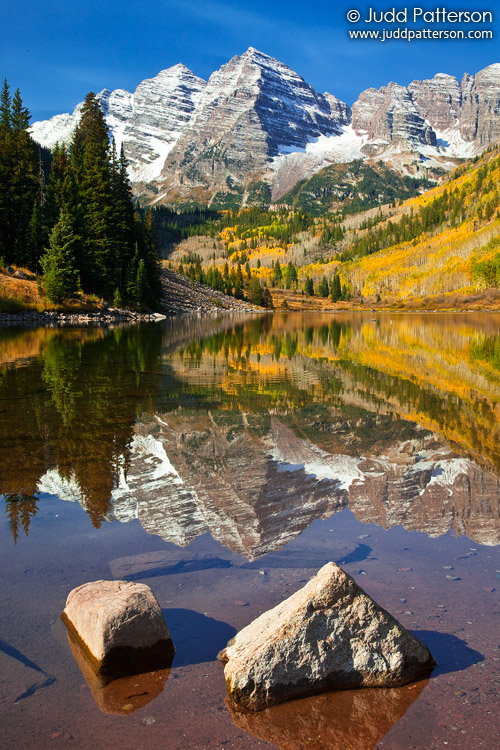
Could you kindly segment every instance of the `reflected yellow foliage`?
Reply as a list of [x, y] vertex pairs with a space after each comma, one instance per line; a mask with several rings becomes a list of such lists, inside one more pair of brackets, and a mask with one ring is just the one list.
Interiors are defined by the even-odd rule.
[[[305, 321], [301, 315], [274, 316], [267, 331], [253, 342], [250, 329], [242, 329], [235, 347], [228, 345], [198, 353], [196, 371], [191, 370], [185, 355], [172, 354], [172, 363], [178, 379], [203, 385], [209, 377], [213, 386], [220, 388], [221, 397], [235, 395], [248, 409], [263, 407], [258, 396], [269, 396], [270, 403], [280, 408], [297, 407], [306, 403], [355, 405], [394, 413], [427, 429], [438, 432], [479, 461], [500, 469], [500, 346], [494, 334], [500, 321], [499, 316], [483, 317], [482, 325], [478, 325], [479, 317], [465, 316], [386, 315], [374, 320], [365, 315], [342, 314], [331, 317], [317, 313]], [[332, 385], [335, 379], [342, 385], [332, 401]]]

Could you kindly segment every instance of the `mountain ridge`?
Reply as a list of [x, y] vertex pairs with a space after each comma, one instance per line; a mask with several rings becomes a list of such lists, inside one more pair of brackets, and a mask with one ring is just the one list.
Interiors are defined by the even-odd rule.
[[[220, 191], [240, 194], [243, 206], [250, 186], [260, 180], [269, 185], [276, 200], [301, 179], [305, 179], [329, 164], [350, 162], [355, 159], [382, 160], [395, 171], [416, 176], [431, 176], [453, 168], [463, 159], [473, 157], [500, 137], [500, 63], [494, 63], [472, 75], [465, 73], [461, 81], [446, 73], [437, 73], [432, 79], [416, 80], [405, 86], [392, 82], [378, 89], [366, 88], [351, 107], [328, 92], [320, 94], [297, 73], [278, 60], [251, 47], [215, 71], [206, 82], [180, 63], [141, 82], [132, 94], [122, 89], [104, 90], [98, 95], [109, 127], [118, 147], [123, 143], [136, 193], [146, 202], [173, 203], [188, 200], [209, 203]], [[79, 118], [81, 104], [74, 111], [31, 125], [32, 137], [48, 148], [63, 140], [68, 141]]]

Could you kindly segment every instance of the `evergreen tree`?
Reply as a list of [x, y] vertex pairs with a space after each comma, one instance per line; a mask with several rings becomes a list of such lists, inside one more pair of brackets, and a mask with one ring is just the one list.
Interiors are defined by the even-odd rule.
[[151, 291], [149, 286], [145, 262], [144, 258], [140, 258], [137, 271], [135, 288], [136, 286], [135, 297], [139, 306], [149, 305], [151, 297]]
[[[135, 215], [135, 231], [140, 257], [144, 259], [145, 269], [149, 291], [149, 298], [143, 300], [143, 304], [151, 308], [156, 307], [162, 295], [161, 274], [161, 266], [158, 254], [153, 212], [149, 209], [142, 218], [137, 212]], [[202, 273], [200, 264], [199, 268], [201, 280]]]
[[274, 307], [272, 299], [271, 293], [268, 287], [262, 287], [261, 294], [261, 303], [263, 307], [270, 309]]
[[10, 91], [7, 80], [5, 77], [0, 96], [0, 131], [4, 133], [6, 132], [10, 132], [11, 126], [11, 102]]
[[308, 277], [305, 282], [304, 291], [307, 296], [313, 296], [314, 294], [314, 285], [312, 277]]
[[286, 267], [284, 277], [286, 290], [296, 286], [298, 279], [297, 269], [290, 260]]
[[117, 287], [115, 291], [114, 297], [113, 300], [113, 306], [116, 308], [122, 308], [123, 306], [123, 302], [119, 288]]
[[113, 246], [113, 254], [119, 261], [116, 271], [117, 288], [123, 293], [126, 287], [125, 269], [131, 261], [134, 253], [135, 241], [135, 222], [131, 186], [128, 176], [126, 160], [122, 144], [119, 160], [116, 156], [115, 146], [113, 142], [111, 166], [111, 219], [113, 227], [112, 238]]
[[318, 295], [324, 298], [327, 298], [329, 294], [329, 287], [328, 282], [325, 276], [323, 276], [321, 280], [320, 284], [318, 288]]
[[342, 296], [342, 292], [340, 278], [338, 274], [335, 274], [333, 277], [331, 287], [331, 293], [330, 295], [333, 302], [336, 302], [340, 300]]
[[75, 217], [77, 231], [81, 234], [83, 241], [82, 251], [79, 264], [83, 288], [87, 291], [107, 296], [116, 288], [118, 274], [112, 201], [111, 157], [107, 126], [95, 94], [91, 92], [86, 96], [82, 109], [80, 121], [75, 131], [70, 148], [72, 176], [77, 197]]
[[259, 281], [258, 277], [253, 277], [249, 285], [248, 292], [248, 300], [255, 305], [262, 306], [263, 301], [262, 298], [262, 288]]
[[242, 270], [241, 263], [238, 263], [236, 274], [236, 282], [235, 286], [236, 286], [238, 290], [243, 290], [244, 284], [244, 282]]
[[44, 285], [47, 295], [51, 301], [58, 303], [69, 297], [77, 291], [79, 284], [79, 276], [74, 264], [74, 248], [78, 243], [78, 239], [74, 234], [69, 215], [62, 210], [60, 218], [52, 231], [50, 237], [50, 245], [40, 262], [44, 275]]
[[[44, 169], [48, 167], [48, 153], [36, 145], [27, 132], [30, 117], [17, 90], [12, 98], [6, 80], [0, 94], [0, 254], [6, 262], [26, 265], [36, 271], [43, 253], [43, 266], [50, 278], [46, 281], [54, 300], [75, 290], [72, 275], [79, 273], [84, 291], [110, 298], [117, 292], [123, 302], [152, 308], [161, 297], [161, 268], [157, 251], [153, 215], [151, 211], [142, 215], [134, 214], [131, 189], [123, 147], [119, 157], [110, 145], [105, 119], [95, 95], [90, 92], [85, 99], [80, 119], [68, 151], [64, 145], [55, 147], [50, 172], [46, 184]], [[61, 274], [57, 273], [55, 257], [61, 258]], [[196, 271], [199, 279], [203, 280], [201, 266]]]
[[32, 212], [25, 243], [25, 251], [26, 265], [30, 268], [37, 270], [38, 266], [38, 262], [43, 250], [46, 245], [45, 239], [46, 239], [43, 225], [42, 214], [42, 208], [37, 200], [35, 201]]
[[279, 260], [276, 260], [274, 267], [274, 269], [272, 279], [272, 285], [276, 287], [280, 286], [282, 279], [282, 272]]
[[18, 89], [11, 100], [8, 83], [4, 81], [0, 99], [0, 254], [8, 263], [27, 264], [30, 259], [27, 252], [27, 245], [34, 204], [38, 192], [39, 180], [39, 160], [35, 143], [27, 131], [30, 116], [23, 103]]
[[58, 220], [60, 212], [63, 208], [67, 211], [73, 211], [72, 201], [74, 194], [68, 153], [64, 145], [56, 144], [53, 151], [51, 167], [45, 190], [44, 209], [43, 213], [44, 219], [44, 227], [45, 231], [48, 235]]

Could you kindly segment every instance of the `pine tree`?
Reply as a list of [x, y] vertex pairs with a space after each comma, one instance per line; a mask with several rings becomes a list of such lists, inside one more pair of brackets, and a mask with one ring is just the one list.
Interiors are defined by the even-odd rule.
[[113, 305], [114, 307], [119, 309], [123, 307], [123, 302], [121, 294], [119, 289], [117, 286], [113, 299]]
[[[76, 228], [78, 221], [79, 209], [75, 183], [73, 179], [68, 151], [64, 145], [56, 144], [53, 151], [50, 171], [47, 178], [43, 197], [42, 224], [43, 246], [47, 247], [51, 231], [59, 219], [62, 209], [71, 216], [72, 225]], [[80, 246], [75, 249], [75, 264], [80, 269], [83, 252], [80, 238]]]
[[262, 298], [262, 288], [259, 281], [257, 277], [253, 277], [249, 285], [248, 292], [248, 300], [253, 304], [261, 306], [263, 301]]
[[272, 285], [276, 287], [280, 286], [282, 279], [282, 272], [279, 260], [276, 260], [274, 267], [273, 275], [272, 280]]
[[305, 282], [304, 291], [307, 296], [313, 296], [314, 294], [314, 285], [312, 277], [308, 277]]
[[26, 248], [34, 202], [38, 193], [39, 179], [39, 161], [35, 144], [27, 130], [30, 118], [29, 111], [24, 107], [18, 88], [11, 100], [7, 81], [4, 81], [0, 101], [0, 253], [9, 263], [27, 264], [28, 259]]
[[323, 276], [321, 280], [320, 284], [318, 288], [318, 295], [324, 298], [327, 298], [329, 294], [329, 287], [328, 282], [325, 276]]
[[79, 275], [74, 263], [74, 250], [80, 240], [74, 234], [69, 215], [62, 210], [59, 220], [53, 229], [50, 236], [50, 245], [40, 262], [44, 275], [44, 285], [47, 295], [52, 302], [59, 303], [76, 292], [79, 285]]
[[285, 280], [285, 284], [286, 290], [296, 286], [298, 279], [297, 269], [290, 260], [286, 267], [284, 276]]
[[335, 274], [333, 277], [331, 287], [331, 291], [330, 295], [333, 302], [336, 302], [340, 300], [342, 296], [342, 292], [340, 278], [338, 274]]
[[144, 259], [147, 281], [147, 285], [149, 289], [149, 299], [142, 302], [148, 307], [153, 308], [157, 306], [162, 294], [161, 275], [161, 266], [158, 254], [153, 212], [149, 209], [142, 218], [137, 212], [135, 215], [135, 228], [136, 244], [139, 250], [140, 257]]
[[70, 148], [72, 177], [74, 181], [77, 200], [76, 228], [83, 238], [82, 256], [79, 261], [82, 284], [84, 289], [107, 297], [117, 285], [117, 263], [112, 210], [111, 157], [107, 126], [95, 94], [91, 91], [85, 98], [79, 123], [75, 131]]
[[244, 282], [241, 264], [242, 263], [238, 263], [237, 267], [236, 276], [236, 285], [239, 289], [243, 289], [244, 286]]
[[5, 78], [0, 97], [0, 256], [4, 258], [7, 263], [11, 262], [11, 252], [12, 244], [11, 231], [12, 211], [10, 199], [10, 186], [12, 161], [11, 142], [11, 101], [9, 87]]
[[136, 298], [137, 302], [140, 307], [149, 305], [151, 296], [151, 291], [149, 286], [144, 258], [140, 258], [137, 271], [136, 280]]
[[11, 99], [9, 86], [6, 78], [5, 77], [0, 98], [0, 131], [5, 132], [10, 132], [11, 126]]
[[261, 294], [261, 303], [263, 307], [270, 309], [274, 307], [271, 293], [268, 287], [262, 287]]
[[42, 219], [41, 208], [37, 200], [35, 201], [32, 212], [25, 243], [25, 265], [32, 269], [37, 270], [39, 259], [43, 251], [45, 244], [45, 236]]
[[119, 160], [116, 156], [115, 146], [113, 142], [111, 165], [111, 217], [113, 226], [112, 241], [114, 246], [113, 254], [119, 261], [116, 271], [117, 283], [121, 293], [125, 293], [126, 285], [125, 270], [131, 261], [134, 253], [135, 223], [131, 187], [127, 170], [127, 164], [122, 143]]

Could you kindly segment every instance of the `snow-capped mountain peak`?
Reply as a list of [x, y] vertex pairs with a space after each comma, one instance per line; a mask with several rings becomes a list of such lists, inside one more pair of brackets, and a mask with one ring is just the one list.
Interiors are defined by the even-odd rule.
[[[205, 82], [180, 62], [141, 82], [133, 93], [121, 89], [101, 91], [98, 96], [111, 134], [119, 148], [123, 142], [133, 182], [140, 191], [154, 181], [164, 200], [193, 197], [208, 201], [216, 194], [236, 189], [241, 196], [256, 182], [267, 182], [275, 199], [296, 182], [332, 162], [380, 158], [399, 170], [411, 172], [417, 162], [426, 167], [452, 168], [460, 158], [473, 156], [500, 138], [500, 63], [494, 63], [473, 76], [466, 73], [461, 80], [442, 72], [427, 80], [416, 80], [405, 86], [392, 82], [378, 89], [369, 88], [362, 92], [351, 108], [328, 91], [322, 95], [284, 63], [250, 46], [243, 54], [233, 57]], [[81, 103], [73, 111], [32, 125], [31, 132], [36, 141], [47, 147], [70, 140], [81, 113]]]

